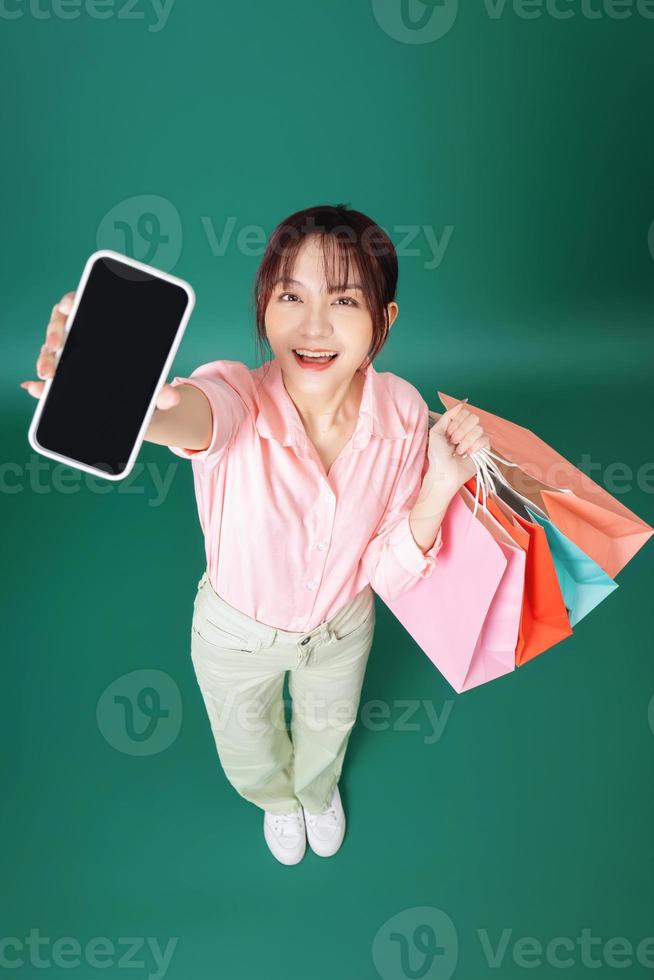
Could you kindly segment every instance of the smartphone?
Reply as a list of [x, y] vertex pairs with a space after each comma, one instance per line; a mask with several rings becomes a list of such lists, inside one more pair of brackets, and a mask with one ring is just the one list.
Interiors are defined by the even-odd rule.
[[66, 324], [63, 346], [58, 350], [55, 375], [47, 380], [29, 429], [28, 440], [33, 449], [45, 456], [109, 480], [121, 480], [131, 472], [156, 404], [157, 395], [165, 382], [195, 303], [195, 293], [187, 282], [112, 250], [95, 251], [86, 262]]

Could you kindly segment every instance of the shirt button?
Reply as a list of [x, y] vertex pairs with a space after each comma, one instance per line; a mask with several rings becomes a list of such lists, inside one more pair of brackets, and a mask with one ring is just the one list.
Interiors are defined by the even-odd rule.
[[318, 550], [323, 551], [325, 550], [327, 546], [327, 542], [326, 541], [322, 541], [317, 545], [318, 549]]
[[317, 584], [316, 580], [311, 579], [307, 582], [307, 587], [310, 589], [314, 589]]

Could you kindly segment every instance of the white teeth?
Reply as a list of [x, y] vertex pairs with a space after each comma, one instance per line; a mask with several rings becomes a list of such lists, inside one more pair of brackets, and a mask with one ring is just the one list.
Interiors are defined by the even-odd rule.
[[312, 352], [306, 350], [300, 349], [296, 349], [296, 353], [301, 354], [305, 356], [312, 357], [316, 357], [335, 356], [335, 352], [324, 352], [320, 353]]

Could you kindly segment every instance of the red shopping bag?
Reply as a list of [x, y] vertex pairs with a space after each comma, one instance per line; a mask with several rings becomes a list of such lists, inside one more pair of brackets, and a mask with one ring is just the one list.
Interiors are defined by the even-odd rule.
[[[487, 509], [525, 549], [526, 557], [523, 601], [514, 662], [520, 666], [573, 634], [544, 529], [534, 522], [525, 519], [513, 510], [507, 515], [508, 505], [498, 502], [491, 493], [486, 500]], [[474, 497], [476, 490], [476, 478], [472, 477], [465, 485]], [[519, 530], [516, 534], [513, 528], [516, 524]]]

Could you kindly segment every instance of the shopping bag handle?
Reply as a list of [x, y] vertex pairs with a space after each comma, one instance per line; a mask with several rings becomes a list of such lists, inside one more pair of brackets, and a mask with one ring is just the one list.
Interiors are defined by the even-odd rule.
[[[493, 493], [497, 495], [495, 480], [500, 482], [509, 489], [536, 513], [543, 517], [547, 516], [540, 507], [515, 489], [508, 481], [493, 461], [494, 459], [508, 466], [520, 468], [518, 464], [505, 459], [500, 455], [487, 448], [483, 448], [468, 455], [475, 467], [476, 479], [475, 502], [472, 517], [476, 516], [479, 504], [479, 492], [481, 488], [481, 505], [483, 510], [487, 510], [486, 500], [489, 494]], [[428, 416], [428, 428], [430, 429], [437, 421], [430, 412]], [[553, 488], [556, 492], [573, 493], [570, 488]]]
[[[476, 475], [475, 507], [472, 515], [476, 515], [480, 488], [482, 492], [482, 509], [486, 509], [486, 500], [489, 493], [497, 493], [495, 480], [498, 480], [525, 503], [530, 509], [541, 516], [546, 517], [542, 509], [528, 498], [516, 490], [508, 481], [493, 461], [495, 459], [508, 466], [519, 467], [519, 464], [507, 460], [498, 454], [487, 448], [481, 448], [469, 456], [475, 465]], [[574, 492], [569, 488], [553, 488], [559, 492], [570, 493]]]

